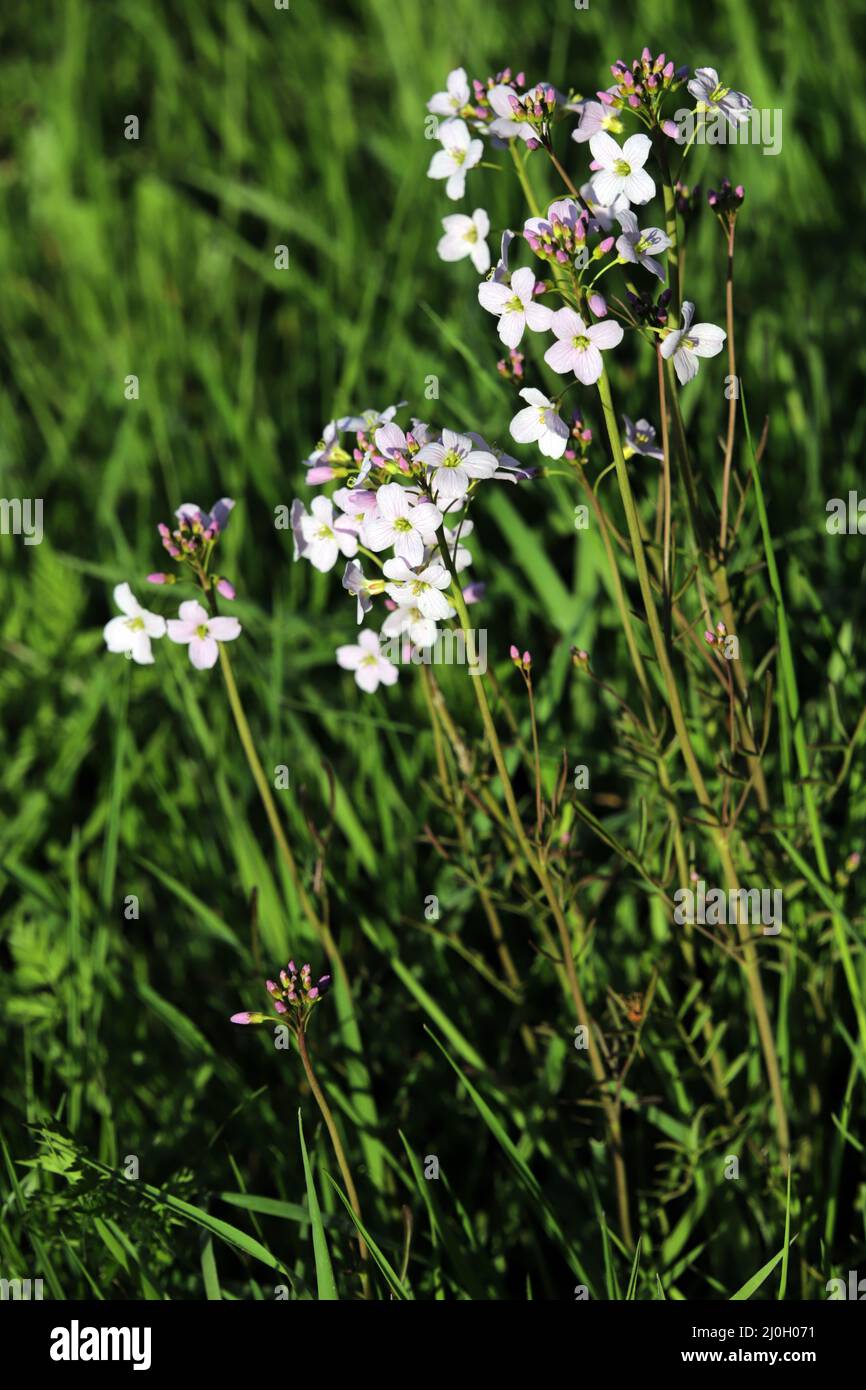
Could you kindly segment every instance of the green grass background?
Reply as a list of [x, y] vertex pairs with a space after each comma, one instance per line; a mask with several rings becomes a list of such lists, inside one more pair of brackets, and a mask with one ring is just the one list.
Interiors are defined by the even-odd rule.
[[[661, 47], [678, 63], [716, 66], [728, 82], [784, 114], [782, 154], [772, 159], [753, 147], [697, 151], [689, 177], [746, 184], [737, 262], [738, 356], [754, 428], [771, 417], [762, 470], [788, 600], [810, 742], [838, 746], [862, 704], [863, 540], [825, 534], [825, 501], [863, 483], [864, 249], [858, 172], [866, 133], [861, 74], [863, 7], [735, 0], [516, 4], [390, 0], [176, 3], [65, 3], [3, 13], [0, 121], [0, 495], [44, 498], [45, 542], [33, 548], [0, 536], [0, 934], [5, 1168], [0, 1168], [0, 1275], [45, 1276], [54, 1297], [270, 1297], [280, 1281], [305, 1298], [316, 1288], [295, 1111], [300, 1103], [340, 1285], [353, 1255], [341, 1206], [320, 1170], [334, 1167], [296, 1059], [227, 1024], [229, 1013], [261, 1004], [247, 899], [257, 888], [262, 965], [311, 954], [235, 737], [218, 673], [195, 674], [166, 642], [149, 670], [104, 655], [112, 585], [127, 578], [143, 598], [143, 577], [162, 562], [155, 528], [181, 501], [238, 498], [221, 566], [236, 582], [245, 635], [233, 654], [265, 765], [291, 768], [280, 806], [306, 873], [316, 857], [307, 822], [326, 824], [332, 767], [335, 822], [329, 852], [335, 922], [354, 982], [371, 1090], [360, 1113], [330, 1003], [318, 1010], [311, 1038], [356, 1163], [367, 1222], [387, 1257], [399, 1265], [403, 1202], [417, 1222], [410, 1273], [415, 1297], [569, 1298], [581, 1273], [599, 1297], [625, 1291], [630, 1264], [604, 1235], [613, 1200], [595, 1111], [580, 1108], [569, 1017], [530, 941], [531, 902], [507, 919], [528, 989], [523, 1013], [485, 983], [456, 951], [423, 930], [425, 896], [441, 897], [440, 929], [487, 958], [489, 950], [473, 895], [430, 849], [432, 747], [422, 702], [406, 677], [384, 699], [366, 699], [332, 659], [355, 625], [336, 578], [296, 565], [272, 510], [304, 492], [301, 462], [333, 415], [395, 400], [506, 443], [514, 392], [497, 377], [493, 322], [477, 308], [473, 269], [438, 262], [439, 219], [455, 209], [426, 175], [425, 102], [458, 63], [481, 78], [507, 64], [586, 94], [606, 84], [609, 62]], [[585, 646], [615, 685], [619, 647], [600, 544], [573, 531], [574, 489], [562, 480], [515, 492], [490, 488], [477, 512], [474, 577], [487, 580], [491, 659], [507, 683], [512, 639], [535, 653], [545, 761], [591, 762], [594, 788], [621, 795], [629, 777], [611, 733], [611, 710], [570, 677], [569, 645]], [[674, 1046], [634, 1082], [650, 1104], [628, 1122], [629, 1161], [646, 1242], [639, 1295], [703, 1298], [728, 1297], [783, 1247], [785, 1213], [754, 1163], [739, 1184], [721, 1184], [699, 1084]], [[787, 1072], [796, 1079], [799, 1164], [793, 1202], [803, 1233], [789, 1287], [810, 1298], [863, 1255], [862, 1122], [862, 1079], [835, 1026], [854, 1027], [830, 985], [820, 921], [803, 930], [796, 1011], [778, 1022]], [[670, 945], [635, 881], [580, 832], [588, 870], [616, 875], [595, 922], [588, 992], [639, 988]], [[722, 236], [705, 215], [688, 248], [686, 277], [700, 317], [724, 322]], [[703, 488], [717, 487], [724, 413], [719, 374], [705, 373], [687, 397]], [[744, 1132], [760, 1118], [763, 1078], [742, 1014], [741, 986], [720, 968], [717, 1000], [742, 1030]], [[862, 844], [863, 773], [856, 769], [829, 822], [834, 866]], [[466, 204], [487, 206], [497, 229], [526, 215], [509, 176], [475, 170]], [[624, 353], [613, 378], [621, 409], [658, 418], [646, 365]], [[509, 1158], [423, 1026], [427, 1024], [473, 1078], [516, 1148]], [[771, 610], [756, 604], [743, 635], [754, 666], [776, 641]], [[519, 1049], [522, 1018], [539, 1027], [546, 1055], [541, 1086]], [[460, 670], [442, 681], [471, 738], [475, 709]], [[610, 823], [630, 847], [640, 848], [639, 799]], [[761, 557], [756, 517], [746, 514], [741, 567]], [[529, 168], [540, 197], [557, 192], [538, 157]], [[428, 1154], [443, 1165], [439, 1184], [418, 1177]], [[594, 468], [607, 462], [593, 403]], [[128, 1154], [142, 1164], [138, 1183], [118, 1178]], [[570, 170], [584, 171], [582, 149], [563, 141]], [[831, 1110], [852, 1125], [853, 1143], [840, 1143]], [[140, 140], [123, 139], [126, 115], [139, 116]], [[123, 399], [127, 374], [140, 378], [140, 400]], [[290, 247], [290, 270], [273, 269], [278, 244]], [[140, 919], [123, 916], [129, 894], [140, 898]], [[441, 399], [423, 399], [432, 374]]]

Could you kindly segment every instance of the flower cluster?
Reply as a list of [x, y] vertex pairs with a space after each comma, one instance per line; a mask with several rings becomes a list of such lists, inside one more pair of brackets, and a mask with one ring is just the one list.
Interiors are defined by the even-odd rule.
[[159, 572], [149, 574], [148, 582], [155, 585], [172, 585], [180, 579], [192, 579], [209, 599], [210, 612], [196, 599], [181, 603], [177, 619], [168, 620], [142, 607], [127, 582], [117, 585], [113, 593], [114, 601], [122, 614], [106, 623], [103, 635], [110, 652], [124, 654], [138, 664], [153, 664], [152, 640], [167, 636], [171, 642], [187, 646], [191, 664], [197, 669], [211, 669], [219, 658], [219, 643], [236, 639], [243, 628], [236, 618], [218, 616], [215, 605], [217, 593], [228, 600], [235, 599], [235, 589], [228, 579], [214, 572], [211, 567], [214, 550], [225, 527], [234, 504], [232, 499], [222, 498], [207, 512], [192, 503], [186, 503], [177, 509], [174, 530], [160, 522], [158, 529], [165, 551], [180, 567], [181, 575]]
[[[643, 225], [636, 211], [656, 198], [658, 184], [647, 166], [655, 150], [660, 171], [682, 214], [697, 207], [698, 191], [671, 182], [659, 132], [679, 138], [679, 130], [664, 112], [665, 99], [687, 82], [700, 114], [717, 109], [735, 123], [749, 113], [749, 98], [723, 85], [714, 69], [698, 68], [693, 76], [666, 56], [644, 48], [639, 59], [612, 64], [613, 85], [597, 93], [598, 100], [566, 99], [545, 81], [528, 88], [523, 74], [506, 70], [486, 82], [470, 81], [462, 68], [449, 73], [445, 90], [431, 98], [427, 109], [441, 119], [436, 133], [442, 147], [432, 159], [428, 175], [446, 179], [449, 197], [462, 196], [467, 171], [481, 164], [486, 139], [495, 148], [517, 139], [530, 151], [543, 147], [560, 173], [563, 169], [552, 150], [553, 121], [579, 117], [571, 137], [591, 154], [589, 177], [579, 188], [564, 174], [570, 195], [552, 201], [545, 214], [527, 217], [521, 231], [527, 249], [546, 266], [543, 279], [530, 267], [508, 264], [516, 233], [506, 228], [499, 260], [491, 270], [487, 241], [491, 220], [481, 206], [471, 215], [446, 216], [438, 249], [443, 260], [471, 259], [482, 279], [477, 289], [480, 306], [496, 318], [497, 335], [512, 356], [497, 365], [502, 377], [519, 380], [526, 405], [511, 421], [512, 438], [535, 446], [548, 458], [565, 456], [571, 432], [559, 412], [560, 401], [528, 382], [523, 353], [514, 356], [528, 334], [553, 335], [540, 354], [553, 373], [588, 387], [600, 381], [605, 369], [603, 354], [620, 346], [627, 326], [671, 358], [681, 385], [694, 378], [701, 358], [719, 354], [727, 334], [712, 323], [694, 323], [694, 305], [683, 303], [679, 326], [669, 324], [670, 286], [657, 297], [628, 278], [622, 298], [611, 301], [601, 290], [599, 279], [619, 266], [666, 281], [666, 256], [672, 245], [672, 226]], [[733, 217], [744, 193], [725, 182], [709, 203], [721, 217]], [[630, 452], [657, 458], [656, 446], [633, 428], [625, 442]], [[651, 132], [628, 133], [627, 123], [632, 117]]]
[[[304, 1030], [314, 1007], [330, 987], [331, 975], [323, 975], [313, 985], [310, 964], [304, 964], [299, 972], [293, 960], [288, 962], [287, 968], [279, 972], [279, 983], [272, 980], [266, 980], [266, 988], [275, 1011], [284, 1021], [297, 1030]], [[230, 1022], [241, 1025], [257, 1025], [268, 1021], [269, 1016], [261, 1012], [242, 1011], [231, 1016]]]
[[479, 585], [461, 586], [459, 577], [472, 561], [464, 542], [473, 528], [466, 514], [479, 485], [493, 478], [513, 482], [532, 476], [511, 458], [488, 445], [480, 435], [441, 429], [415, 418], [406, 432], [395, 422], [396, 406], [380, 414], [370, 411], [359, 417], [347, 417], [328, 426], [322, 444], [308, 461], [307, 482], [346, 482], [328, 495], [321, 491], [307, 507], [298, 499], [291, 505], [295, 560], [304, 559], [321, 572], [329, 572], [344, 558], [343, 588], [355, 598], [358, 625], [365, 621], [376, 599], [383, 596], [386, 615], [380, 633], [364, 627], [355, 643], [342, 645], [335, 652], [339, 666], [354, 673], [357, 685], [368, 694], [397, 681], [398, 669], [388, 653], [400, 655], [435, 645], [441, 624], [456, 617], [455, 599], [468, 604], [479, 598]]
[[616, 109], [628, 109], [649, 124], [660, 125], [661, 99], [667, 92], [677, 90], [689, 73], [688, 66], [678, 67], [663, 52], [654, 58], [648, 48], [644, 47], [641, 57], [627, 64], [620, 59], [611, 66], [613, 84], [607, 89], [596, 93], [604, 106]]
[[718, 190], [712, 189], [708, 191], [707, 200], [710, 207], [721, 219], [729, 220], [735, 217], [745, 199], [745, 191], [742, 185], [733, 186], [728, 178], [724, 178]]

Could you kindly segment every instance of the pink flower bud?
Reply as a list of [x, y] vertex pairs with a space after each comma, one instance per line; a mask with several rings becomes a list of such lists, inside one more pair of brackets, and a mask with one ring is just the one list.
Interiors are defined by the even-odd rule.
[[164, 584], [172, 581], [172, 577], [160, 572], [155, 572], [148, 575], [146, 582], [156, 585]]
[[522, 659], [522, 663], [525, 669], [529, 669], [531, 665], [531, 655], [529, 651], [524, 651]]
[[228, 600], [233, 600], [236, 596], [236, 592], [232, 584], [226, 578], [221, 578], [217, 584], [217, 592]]
[[510, 655], [512, 660], [516, 661], [520, 661], [520, 654], [518, 649], [516, 645], [512, 644], [510, 648]]
[[593, 314], [599, 319], [607, 315], [607, 306], [605, 298], [600, 292], [595, 292], [590, 295], [588, 303]]

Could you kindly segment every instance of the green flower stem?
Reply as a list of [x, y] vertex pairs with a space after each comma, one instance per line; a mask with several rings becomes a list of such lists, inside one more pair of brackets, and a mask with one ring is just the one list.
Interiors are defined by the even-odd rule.
[[304, 915], [320, 942], [335, 975], [339, 976], [344, 1004], [340, 1022], [344, 1024], [354, 1011], [349, 975], [337, 944], [329, 925], [318, 912], [302, 881], [295, 859], [282, 826], [266, 775], [262, 766], [236, 684], [230, 658], [225, 644], [219, 643], [220, 662], [230, 704], [241, 743], [277, 846], [288, 873]]
[[[640, 525], [621, 444], [608, 378], [604, 370], [597, 385], [626, 517], [637, 574], [654, 649], [667, 694], [668, 703], [683, 757], [698, 800], [709, 822], [709, 830], [721, 862], [728, 889], [739, 887], [727, 834], [719, 824], [691, 743], [669, 655], [654, 602]], [[754, 1014], [759, 1033], [774, 1106], [780, 1157], [783, 1161], [789, 1150], [789, 1130], [777, 1054], [759, 971], [754, 941], [745, 922], [740, 921], [738, 912], [737, 927]]]
[[[492, 716], [483, 675], [479, 672], [471, 677], [488, 745], [498, 772], [507, 809], [518, 845], [525, 860], [537, 878], [547, 900], [556, 925], [569, 988], [579, 1022], [586, 1031], [590, 1064], [598, 1088], [611, 1137], [620, 1227], [624, 1242], [631, 1248], [633, 1240], [628, 1200], [628, 1187], [622, 1147], [622, 1133], [618, 1106], [608, 1094], [606, 1069], [593, 1032], [590, 1016], [585, 1003], [574, 963], [574, 949], [569, 928], [543, 853], [536, 851], [528, 839], [522, 822], [502, 749]], [[466, 639], [471, 661], [475, 654], [470, 619], [442, 526], [437, 533], [441, 552], [453, 579], [451, 600], [457, 610], [458, 619]]]
[[665, 213], [665, 230], [671, 244], [668, 250], [667, 262], [669, 283], [672, 293], [672, 301], [678, 319], [681, 313], [682, 272], [681, 261], [682, 251], [678, 235], [676, 204], [676, 198], [666, 146], [667, 137], [659, 130], [655, 138], [655, 151], [662, 174], [662, 188]]
[[[474, 883], [484, 910], [506, 979], [513, 990], [522, 995], [522, 981], [508, 946], [496, 908], [481, 876], [461, 809], [458, 804], [458, 795], [450, 777], [444, 751], [442, 732], [431, 690], [431, 676], [428, 667], [421, 665], [421, 682], [433, 733], [438, 772], [443, 791], [450, 801], [461, 846], [471, 866]], [[521, 1027], [522, 1038], [529, 1054], [537, 1055], [537, 1041], [527, 1025]]]
[[[329, 1104], [315, 1075], [307, 1045], [304, 1026], [300, 1026], [295, 1034], [299, 1051], [309, 1085], [318, 1105], [330, 1137], [334, 1152], [352, 1209], [359, 1222], [363, 1222], [359, 1199], [341, 1140]], [[358, 1231], [357, 1238], [361, 1261], [367, 1262], [370, 1254], [362, 1235]], [[369, 1276], [365, 1273], [363, 1277], [365, 1298], [370, 1296]]]
[[736, 363], [733, 304], [733, 284], [735, 229], [735, 218], [731, 217], [729, 222], [727, 244], [726, 295], [726, 327], [727, 331], [729, 383], [728, 420], [723, 473], [719, 549], [722, 560], [726, 559], [728, 551], [727, 527], [729, 491], [734, 445], [738, 392], [731, 388], [731, 382], [736, 383]]
[[[592, 487], [586, 478], [584, 471], [580, 469], [580, 479], [598, 522], [614, 589], [614, 595], [629, 650], [642, 691], [648, 727], [654, 738], [657, 734], [645, 666], [635, 638], [632, 620], [604, 513]], [[681, 884], [687, 883], [689, 877], [682, 828], [665, 757], [660, 750], [654, 754], [660, 786], [667, 806], [673, 834], [674, 852]], [[711, 1065], [716, 1093], [727, 1101], [727, 1085], [725, 1081], [725, 1069], [719, 1047], [711, 1051]], [[689, 968], [694, 972], [696, 958], [691, 933], [687, 932], [681, 942], [684, 958]], [[708, 1045], [712, 1043], [714, 1035], [713, 1017], [709, 1013], [702, 1028]]]
[[[726, 565], [725, 545], [727, 484], [723, 481], [723, 538], [721, 552], [716, 556], [703, 525], [679, 401], [673, 360], [667, 360], [668, 389], [681, 472], [685, 488], [692, 539], [698, 555], [706, 560], [723, 620], [731, 633], [736, 632], [738, 626], [732, 603]], [[681, 313], [681, 276], [672, 253], [677, 245], [676, 199], [663, 136], [658, 135], [656, 151], [663, 177], [663, 191], [666, 215], [666, 230], [673, 243], [668, 258], [671, 286], [679, 320]], [[756, 750], [755, 734], [751, 716], [748, 680], [739, 660], [734, 673], [740, 695], [738, 703], [738, 720], [744, 747]], [[763, 766], [757, 750], [747, 753], [747, 762], [761, 810], [768, 811], [770, 802]], [[733, 241], [729, 247], [728, 284], [727, 288], [729, 361], [733, 360]], [[728, 439], [732, 453], [736, 400], [729, 403]], [[696, 574], [708, 628], [713, 627], [698, 570]], [[726, 473], [729, 471], [726, 448]], [[733, 376], [735, 371], [732, 365], [729, 370]]]

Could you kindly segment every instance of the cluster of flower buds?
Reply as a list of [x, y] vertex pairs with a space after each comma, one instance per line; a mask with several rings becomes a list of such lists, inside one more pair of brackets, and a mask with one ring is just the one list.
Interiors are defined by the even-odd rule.
[[635, 60], [629, 65], [619, 59], [611, 68], [614, 83], [608, 90], [598, 92], [599, 99], [604, 105], [620, 109], [627, 107], [636, 111], [643, 109], [655, 116], [660, 95], [666, 91], [675, 90], [690, 72], [687, 66], [678, 68], [662, 53], [653, 59], [649, 49], [645, 47], [640, 58]]
[[[328, 990], [331, 980], [330, 975], [323, 975], [313, 985], [310, 964], [303, 964], [299, 972], [293, 960], [288, 962], [287, 968], [279, 972], [279, 983], [271, 980], [266, 981], [266, 987], [275, 1011], [294, 1027], [303, 1029], [315, 1005]], [[269, 1016], [260, 1012], [243, 1011], [232, 1016], [230, 1021], [240, 1025], [261, 1024], [268, 1021]]]
[[523, 234], [532, 251], [541, 259], [563, 265], [571, 263], [585, 248], [589, 217], [586, 211], [579, 208], [573, 199], [563, 199], [552, 204], [546, 217], [532, 217], [525, 222]]
[[[208, 571], [212, 552], [227, 524], [234, 505], [233, 498], [220, 498], [208, 512], [191, 503], [186, 503], [176, 510], [176, 524], [173, 530], [164, 523], [159, 523], [158, 528], [163, 547], [172, 559], [191, 568], [204, 589], [214, 588], [228, 600], [236, 598], [235, 589], [227, 579]], [[176, 575], [155, 571], [147, 577], [149, 583], [157, 585], [169, 585], [176, 582]]]
[[632, 291], [626, 291], [626, 297], [630, 311], [636, 324], [661, 328], [667, 324], [668, 314], [668, 308], [672, 295], [671, 289], [667, 288], [660, 293], [657, 299], [648, 290], [635, 295]]
[[728, 178], [724, 178], [719, 190], [709, 189], [707, 197], [708, 204], [719, 217], [730, 219], [735, 217], [743, 203], [745, 195], [745, 191], [742, 185], [733, 186]]
[[525, 74], [521, 71], [513, 76], [511, 67], [508, 67], [495, 75], [490, 77], [484, 82], [478, 79], [473, 79], [472, 84], [475, 105], [475, 109], [471, 114], [480, 120], [487, 120], [494, 114], [489, 99], [489, 92], [495, 88], [502, 86], [509, 86], [515, 88], [516, 92], [526, 86]]
[[529, 672], [531, 665], [531, 653], [527, 650], [521, 654], [517, 646], [513, 643], [510, 648], [510, 656], [515, 666], [520, 670], [524, 672]]
[[572, 415], [569, 438], [569, 443], [563, 456], [570, 461], [583, 465], [586, 461], [590, 444], [592, 440], [592, 430], [586, 427], [581, 412], [576, 409]]
[[712, 646], [723, 641], [728, 636], [726, 625], [720, 620], [716, 625], [714, 631], [710, 630], [705, 631], [704, 636], [706, 643]]
[[525, 355], [521, 352], [512, 348], [509, 352], [508, 358], [497, 361], [497, 369], [499, 373], [505, 380], [519, 382], [523, 380]]
[[527, 140], [527, 149], [537, 148], [548, 141], [551, 120], [556, 109], [557, 95], [553, 87], [543, 84], [539, 84], [524, 95], [512, 94], [508, 99], [514, 119], [531, 127], [537, 138]]

